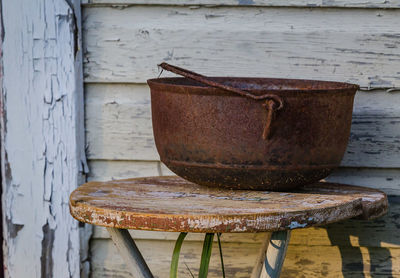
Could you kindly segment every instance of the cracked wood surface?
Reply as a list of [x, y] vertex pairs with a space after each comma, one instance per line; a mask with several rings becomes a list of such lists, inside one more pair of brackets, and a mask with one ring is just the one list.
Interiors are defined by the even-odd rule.
[[5, 276], [14, 278], [25, 277], [85, 277], [89, 271], [88, 256], [88, 228], [80, 227], [76, 221], [69, 216], [68, 199], [70, 192], [84, 181], [84, 173], [87, 169], [84, 146], [83, 105], [83, 91], [80, 1], [74, 0], [25, 0], [19, 1], [6, 0], [1, 1], [3, 37], [2, 44], [3, 49], [2, 62], [3, 79], [2, 84], [2, 160], [2, 203], [4, 235]]
[[257, 232], [301, 228], [330, 223], [358, 216], [368, 219], [377, 217], [387, 213], [387, 199], [385, 194], [381, 191], [368, 188], [322, 182], [304, 187], [295, 192], [285, 193], [278, 192], [237, 190], [225, 190], [200, 186], [178, 177], [149, 177], [105, 182], [90, 182], [81, 186], [72, 193], [70, 199], [70, 207], [71, 213], [77, 220], [96, 225], [119, 228], [160, 231], [211, 232]]

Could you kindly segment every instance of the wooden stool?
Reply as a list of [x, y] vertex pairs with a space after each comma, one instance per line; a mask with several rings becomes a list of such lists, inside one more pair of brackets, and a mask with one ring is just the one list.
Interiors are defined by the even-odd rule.
[[153, 277], [134, 241], [126, 229], [179, 232], [214, 233], [261, 232], [272, 232], [262, 246], [251, 277], [279, 277], [290, 237], [290, 230], [331, 223], [354, 217], [369, 219], [379, 217], [387, 212], [387, 196], [381, 191], [363, 187], [321, 182], [305, 186], [293, 192], [279, 192], [236, 190], [230, 190], [200, 186], [178, 177], [149, 177], [105, 182], [89, 182], [79, 187], [70, 195], [70, 210], [73, 217], [79, 221], [107, 227], [112, 239], [127, 263], [135, 277]]

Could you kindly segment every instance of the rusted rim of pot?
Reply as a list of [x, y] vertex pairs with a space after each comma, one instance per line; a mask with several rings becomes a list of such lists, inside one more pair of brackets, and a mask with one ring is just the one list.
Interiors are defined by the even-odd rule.
[[[359, 85], [342, 82], [327, 81], [300, 79], [286, 79], [266, 78], [244, 77], [207, 77], [210, 79], [256, 94], [264, 94], [268, 92], [276, 94], [304, 93], [336, 93], [353, 94], [360, 88]], [[169, 78], [156, 78], [147, 80], [147, 82], [152, 88], [177, 92], [204, 93], [206, 90], [208, 93], [234, 95], [235, 94], [197, 82], [184, 77], [171, 77]]]

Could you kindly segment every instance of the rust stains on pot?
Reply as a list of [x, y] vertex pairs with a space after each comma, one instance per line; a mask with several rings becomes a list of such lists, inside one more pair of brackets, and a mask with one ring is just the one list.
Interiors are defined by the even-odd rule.
[[354, 96], [359, 86], [346, 83], [308, 80], [228, 77], [204, 77], [184, 70], [183, 74], [190, 78], [161, 78], [148, 80], [151, 92], [152, 120], [156, 146], [162, 161], [176, 174], [190, 181], [203, 185], [237, 189], [273, 190], [278, 191], [293, 189], [298, 186], [315, 182], [325, 177], [340, 164], [347, 145], [350, 131]]

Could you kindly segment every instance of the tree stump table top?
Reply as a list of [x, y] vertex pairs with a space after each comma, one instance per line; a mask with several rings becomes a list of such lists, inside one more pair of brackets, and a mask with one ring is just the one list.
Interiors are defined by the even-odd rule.
[[354, 217], [360, 217], [367, 219], [378, 217], [386, 213], [388, 205], [386, 195], [378, 190], [363, 187], [332, 183], [320, 182], [302, 187], [293, 192], [281, 192], [233, 190], [205, 187], [187, 181], [179, 177], [153, 177], [139, 178], [101, 182], [89, 182], [79, 187], [70, 196], [70, 208], [72, 216], [80, 221], [96, 225], [125, 229], [183, 232], [259, 232], [294, 229], [326, 224]]

